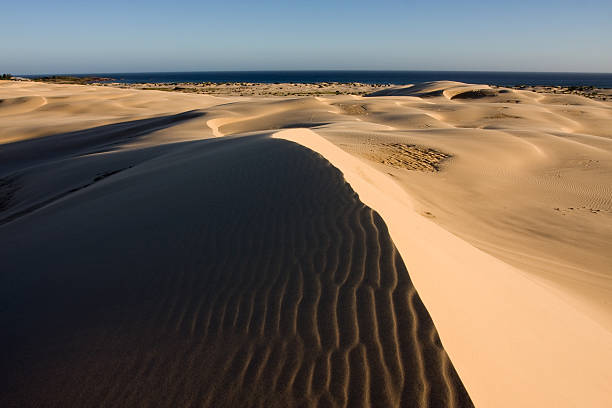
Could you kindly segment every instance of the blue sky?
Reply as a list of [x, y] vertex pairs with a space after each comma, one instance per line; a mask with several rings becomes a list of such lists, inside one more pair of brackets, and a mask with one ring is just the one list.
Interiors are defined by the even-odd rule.
[[0, 71], [19, 74], [46, 73], [298, 69], [506, 70], [517, 71], [563, 71], [612, 72], [612, 0], [554, 1], [361, 1], [221, 1], [217, 2], [188, 0], [168, 1], [128, 1], [108, 0], [104, 2], [35, 0], [27, 2], [4, 2], [0, 8]]

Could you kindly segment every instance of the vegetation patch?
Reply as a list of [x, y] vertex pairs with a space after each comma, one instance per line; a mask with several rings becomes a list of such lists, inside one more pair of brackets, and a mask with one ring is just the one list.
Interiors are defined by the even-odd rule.
[[45, 76], [41, 77], [33, 78], [33, 81], [50, 83], [67, 84], [89, 84], [99, 82], [106, 82], [113, 81], [113, 78], [100, 77], [90, 76], [79, 77], [75, 76], [59, 76], [55, 75], [53, 76]]
[[440, 170], [440, 164], [445, 160], [451, 157], [451, 155], [429, 148], [422, 147], [414, 145], [399, 143], [383, 143], [382, 150], [385, 154], [380, 163], [397, 168], [428, 172], [436, 172]]

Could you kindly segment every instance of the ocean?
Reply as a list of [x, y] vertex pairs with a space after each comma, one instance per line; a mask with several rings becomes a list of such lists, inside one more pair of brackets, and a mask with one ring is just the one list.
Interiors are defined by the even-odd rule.
[[477, 83], [506, 86], [525, 85], [591, 86], [603, 88], [612, 88], [612, 73], [570, 73], [548, 72], [504, 72], [482, 71], [349, 71], [345, 70], [325, 71], [313, 71], [219, 71], [183, 72], [115, 73], [67, 74], [75, 76], [96, 76], [113, 78], [116, 82], [134, 83], [227, 82], [250, 82], [267, 83], [284, 82], [307, 83], [330, 82], [341, 82], [345, 83], [358, 82], [372, 84], [410, 84], [429, 81], [448, 80], [470, 83]]

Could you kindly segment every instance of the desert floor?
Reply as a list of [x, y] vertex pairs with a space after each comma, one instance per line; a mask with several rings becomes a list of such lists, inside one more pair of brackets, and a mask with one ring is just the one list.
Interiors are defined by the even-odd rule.
[[611, 406], [612, 398], [612, 101], [540, 89], [524, 90], [446, 82], [374, 89], [342, 87], [342, 92], [298, 91], [318, 96], [270, 96], [270, 88], [244, 96], [202, 94], [115, 87], [0, 81], [0, 273], [3, 381], [0, 391], [1, 406], [286, 406], [309, 405], [348, 406]]

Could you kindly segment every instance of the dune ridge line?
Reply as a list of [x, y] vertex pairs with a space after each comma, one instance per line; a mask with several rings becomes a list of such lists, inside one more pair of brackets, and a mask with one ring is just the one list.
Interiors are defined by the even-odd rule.
[[[481, 251], [433, 223], [415, 212], [408, 194], [391, 179], [358, 159], [345, 152], [310, 129], [290, 129], [274, 133], [272, 137], [293, 141], [318, 152], [343, 173], [345, 179], [358, 194], [362, 201], [381, 215], [437, 328], [444, 346], [476, 406], [514, 407], [519, 406], [605, 406], [612, 403], [612, 396], [608, 393], [606, 384], [612, 383], [612, 370], [600, 364], [601, 359], [612, 361], [612, 335], [598, 324], [583, 316], [544, 287], [529, 279], [520, 271]], [[536, 386], [542, 391], [535, 394], [529, 392]], [[594, 376], [584, 377], [582, 372], [591, 372]], [[585, 348], [575, 349], [575, 343]]]

